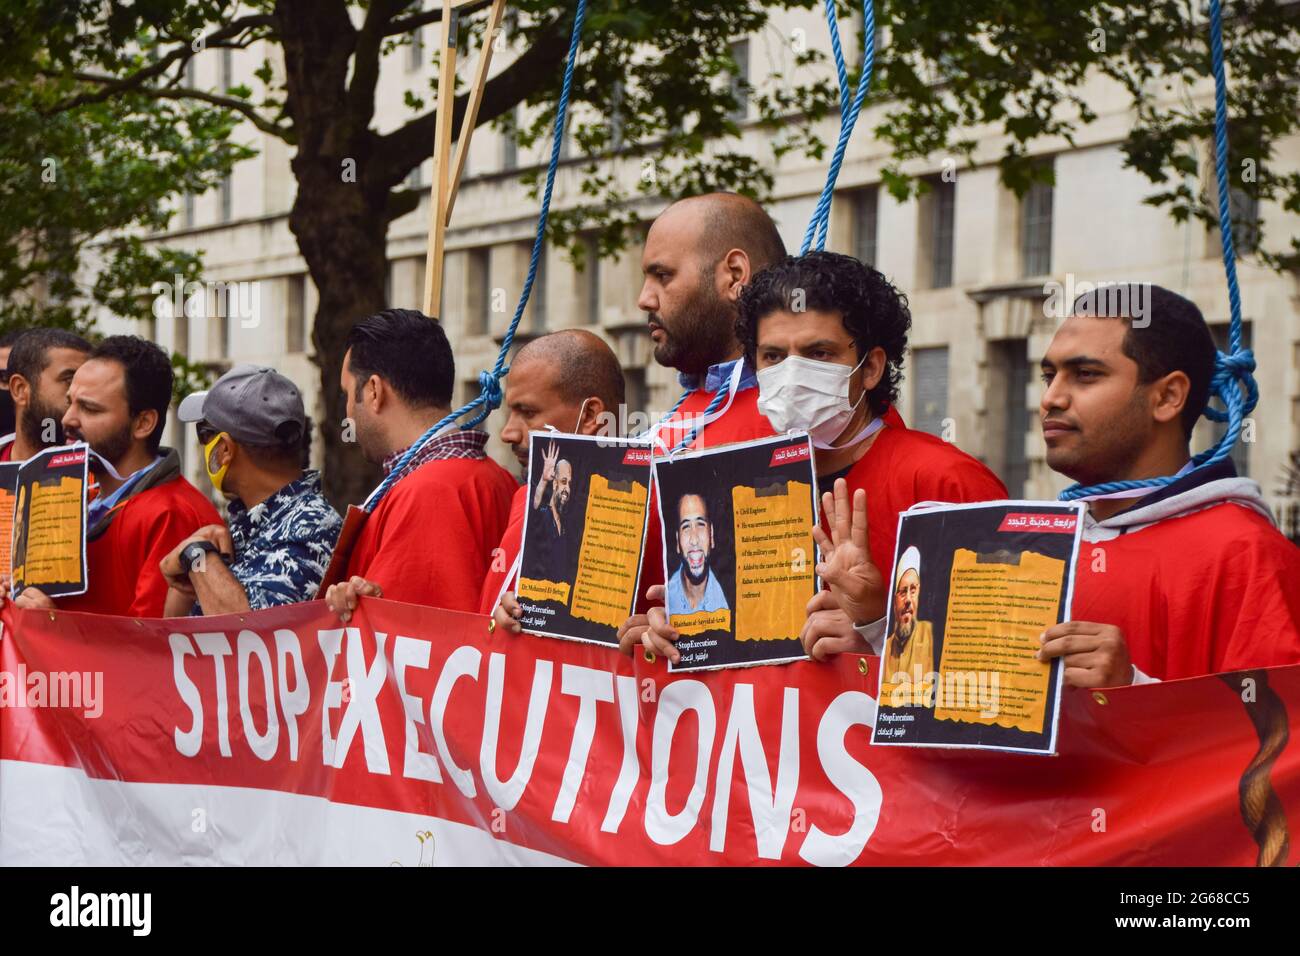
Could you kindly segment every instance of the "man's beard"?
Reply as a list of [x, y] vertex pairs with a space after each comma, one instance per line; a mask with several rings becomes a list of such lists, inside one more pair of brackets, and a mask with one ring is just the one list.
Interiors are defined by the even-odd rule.
[[[21, 425], [24, 438], [29, 445], [40, 448], [65, 444], [66, 437], [61, 423], [62, 415], [44, 404], [34, 395], [24, 414]], [[50, 441], [46, 439], [47, 430], [46, 425], [47, 420], [53, 423], [53, 431]]]
[[897, 646], [900, 650], [906, 646], [914, 632], [916, 624], [916, 619], [914, 614], [909, 623], [905, 624], [900, 621], [896, 623], [895, 634]]
[[709, 572], [709, 567], [707, 561], [702, 565], [698, 574], [692, 570], [689, 562], [684, 561], [682, 566], [686, 577], [689, 582], [694, 585], [698, 585], [704, 583], [707, 579]]
[[[129, 423], [119, 431], [100, 441], [90, 443], [92, 451], [97, 455], [115, 467], [118, 463], [130, 451], [133, 441]], [[84, 436], [77, 430], [73, 429], [68, 432], [67, 438], [76, 441], [84, 441]]]
[[723, 361], [732, 350], [736, 312], [732, 304], [721, 297], [706, 279], [695, 296], [683, 307], [677, 317], [670, 323], [656, 313], [649, 316], [664, 329], [664, 340], [655, 346], [654, 357], [658, 364], [690, 374], [706, 372], [710, 365]]

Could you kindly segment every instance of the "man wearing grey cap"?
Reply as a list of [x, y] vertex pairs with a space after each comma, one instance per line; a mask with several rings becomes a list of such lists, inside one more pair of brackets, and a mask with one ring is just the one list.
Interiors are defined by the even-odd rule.
[[166, 615], [231, 613], [312, 600], [325, 571], [341, 526], [340, 518], [321, 493], [319, 473], [302, 470], [310, 432], [301, 394], [290, 380], [267, 367], [240, 364], [222, 376], [209, 391], [191, 394], [179, 405], [179, 419], [196, 423], [206, 469], [215, 489], [228, 499], [228, 528], [218, 525], [203, 528], [172, 551], [159, 566], [169, 585]]

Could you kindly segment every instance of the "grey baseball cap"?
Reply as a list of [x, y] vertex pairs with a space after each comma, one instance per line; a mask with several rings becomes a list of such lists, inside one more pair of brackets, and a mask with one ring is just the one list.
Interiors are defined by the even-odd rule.
[[192, 393], [179, 404], [178, 417], [185, 422], [206, 421], [218, 430], [227, 432], [238, 442], [259, 446], [267, 446], [297, 441], [305, 430], [306, 422], [304, 405], [300, 391], [291, 381], [271, 368], [249, 364], [242, 364], [234, 367], [219, 378], [209, 391]]

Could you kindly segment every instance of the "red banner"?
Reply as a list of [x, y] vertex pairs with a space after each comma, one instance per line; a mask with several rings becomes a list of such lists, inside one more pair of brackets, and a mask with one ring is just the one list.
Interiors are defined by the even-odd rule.
[[1067, 691], [1062, 704], [1061, 755], [1052, 757], [870, 746], [878, 659], [864, 656], [671, 677], [662, 664], [587, 645], [489, 631], [483, 617], [367, 599], [344, 628], [319, 603], [221, 618], [156, 621], [5, 609], [0, 647], [0, 863], [285, 863], [576, 862], [590, 864], [1162, 864], [1295, 865], [1286, 822], [1300, 814], [1300, 747], [1289, 743], [1290, 713], [1300, 709], [1300, 666], [1097, 692]]

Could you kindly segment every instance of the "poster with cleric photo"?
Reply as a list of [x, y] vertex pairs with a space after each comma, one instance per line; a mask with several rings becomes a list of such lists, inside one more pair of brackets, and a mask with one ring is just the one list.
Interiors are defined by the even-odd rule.
[[812, 533], [816, 512], [817, 489], [811, 440], [805, 432], [654, 459], [653, 467], [663, 538], [665, 601], [670, 625], [678, 632], [679, 662], [669, 664], [670, 671], [701, 670], [806, 659], [800, 639], [806, 606], [817, 590], [815, 544]]
[[531, 633], [614, 646], [618, 645], [617, 630], [634, 611], [645, 537], [650, 481], [650, 444], [643, 442], [552, 432], [531, 432], [528, 483], [517, 597], [522, 610], [522, 629]]
[[1062, 660], [1038, 661], [1039, 636], [1051, 626], [1069, 619], [1084, 504], [1034, 501], [999, 501], [974, 504], [915, 506], [901, 516], [889, 589], [873, 744], [972, 748], [1055, 754], [1063, 672]]

